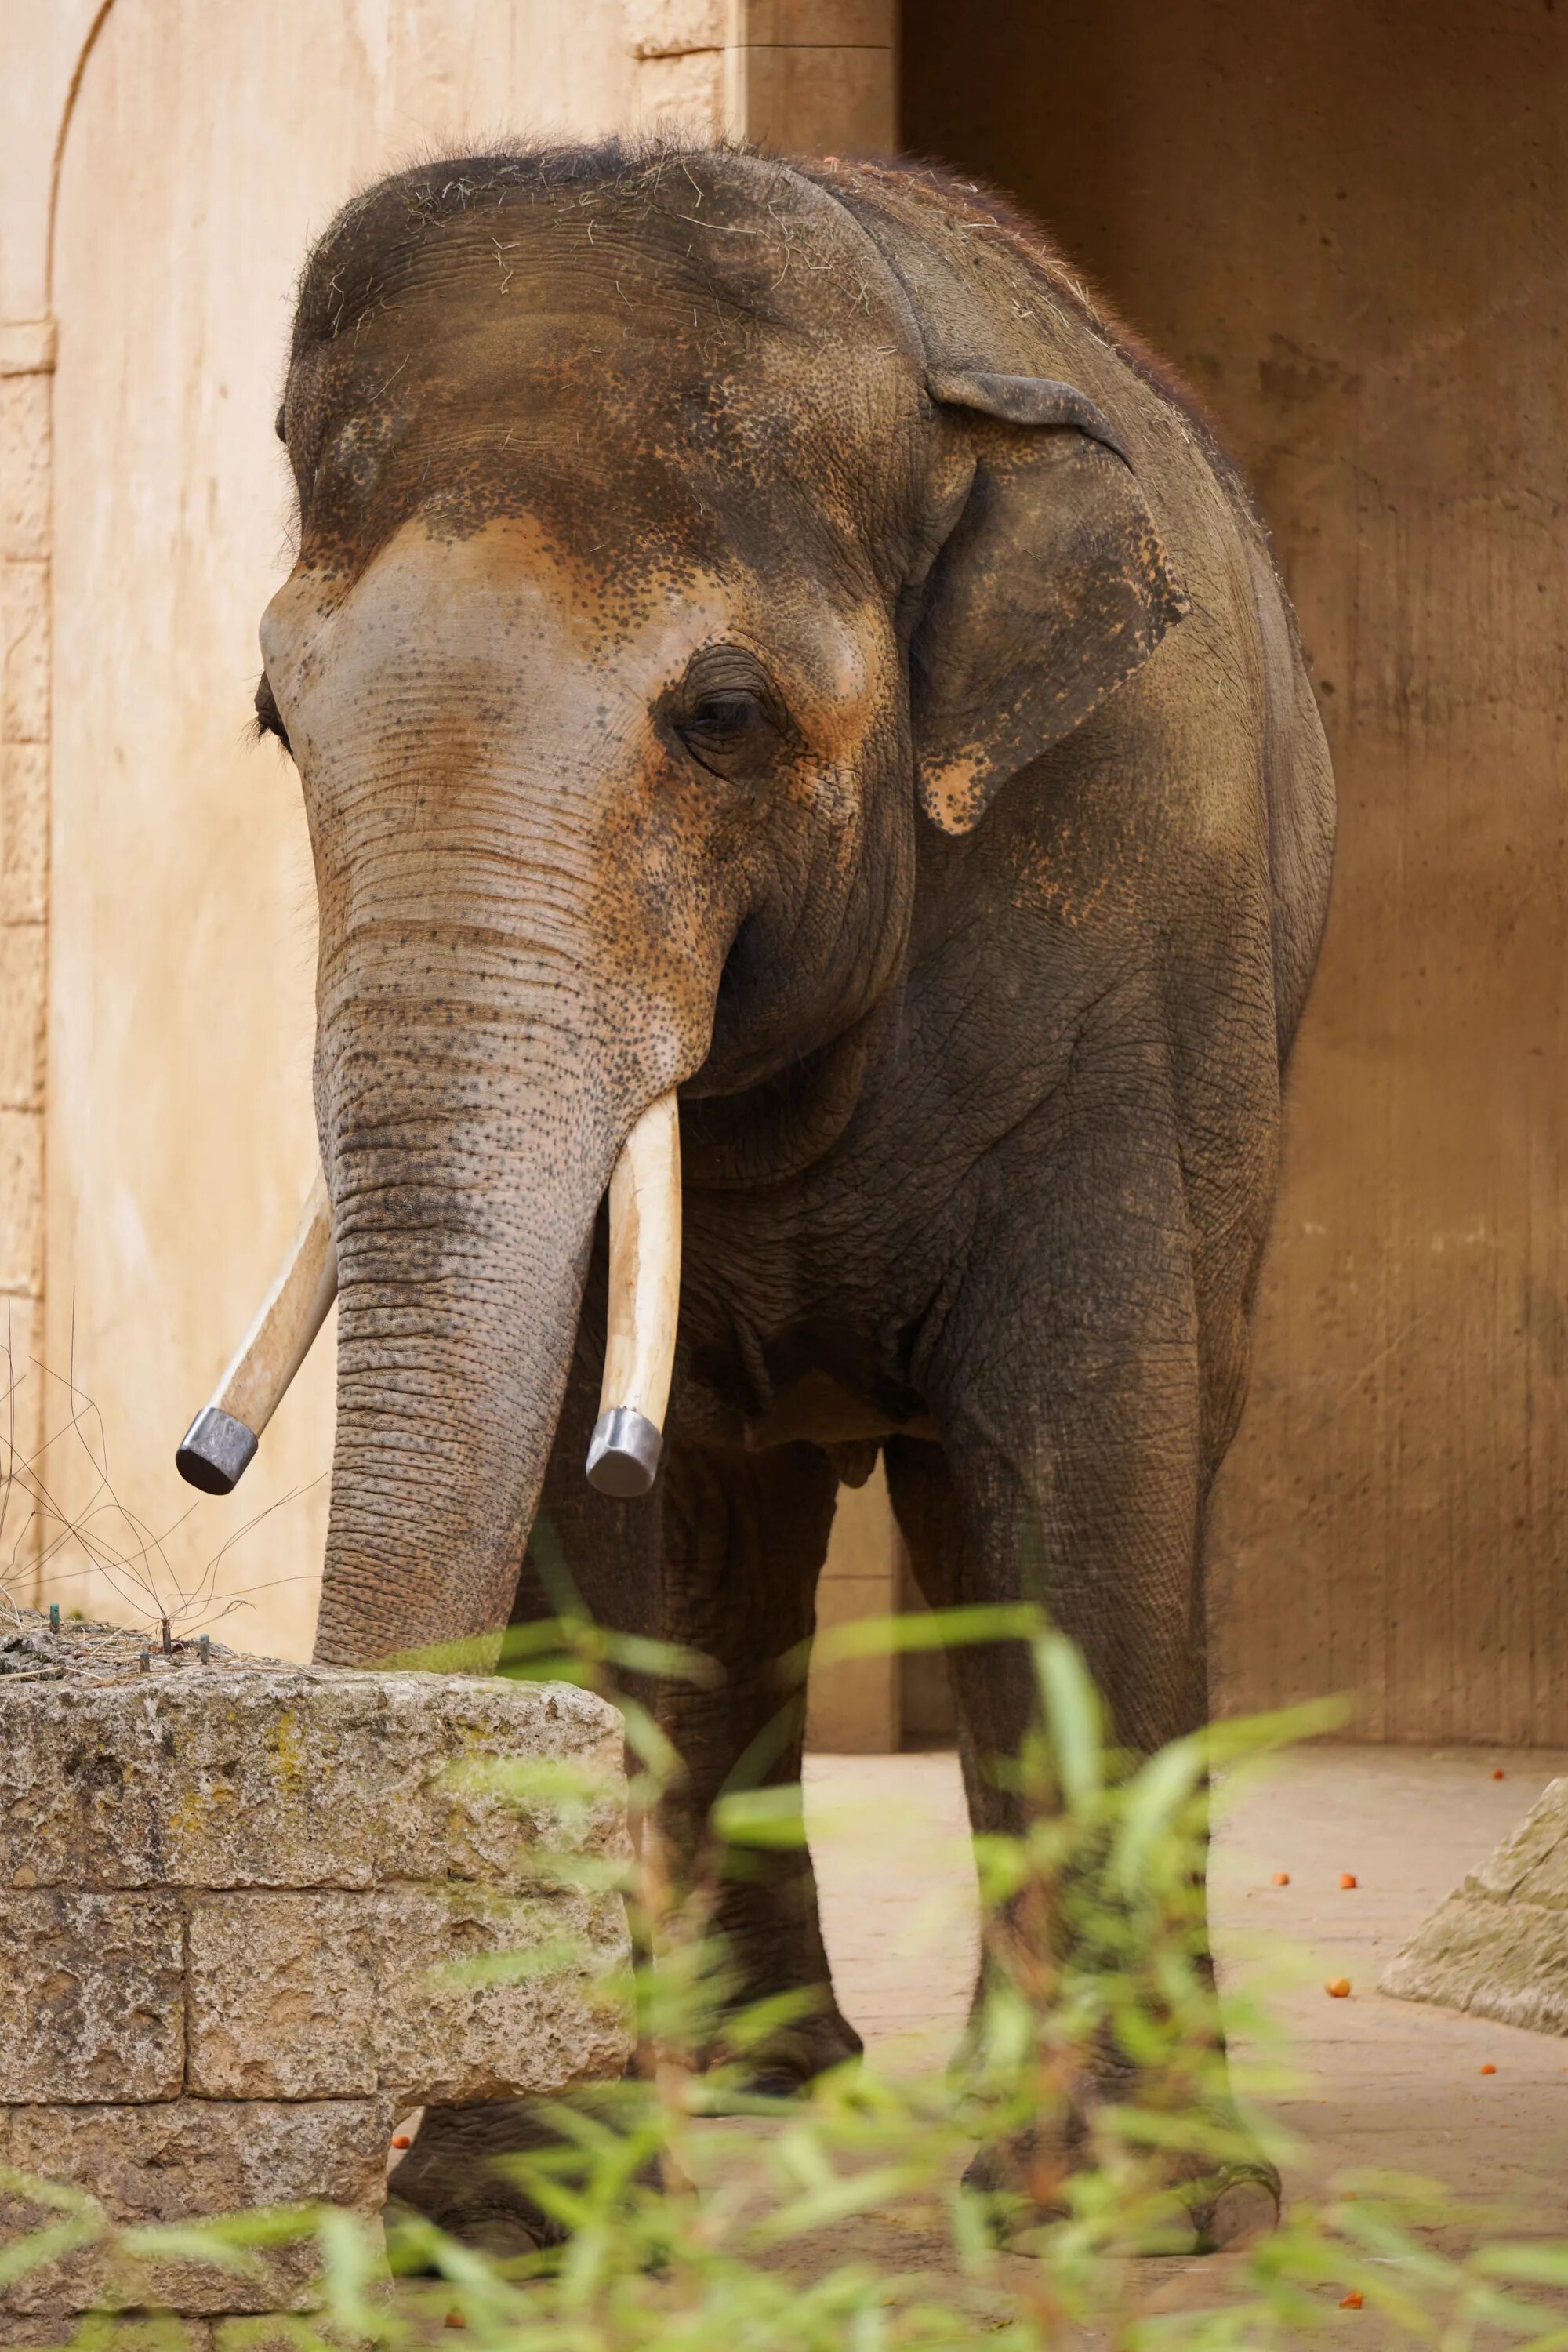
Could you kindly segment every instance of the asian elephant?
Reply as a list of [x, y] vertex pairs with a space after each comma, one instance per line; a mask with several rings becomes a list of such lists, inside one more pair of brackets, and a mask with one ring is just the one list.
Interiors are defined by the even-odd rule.
[[[1323, 737], [1284, 592], [1244, 488], [1190, 404], [1030, 226], [966, 183], [926, 168], [794, 163], [669, 142], [495, 152], [405, 171], [349, 204], [308, 261], [279, 423], [299, 492], [299, 560], [264, 616], [258, 717], [292, 752], [309, 811], [321, 914], [315, 1101], [341, 1280], [337, 1434], [318, 1654], [362, 1664], [476, 1634], [543, 1606], [523, 1552], [536, 1523], [604, 1622], [685, 1643], [721, 1662], [722, 1683], [663, 1696], [690, 1778], [674, 1833], [688, 1836], [781, 1702], [775, 1662], [807, 1637], [837, 1488], [881, 1458], [919, 1580], [933, 1604], [1037, 1598], [1083, 1649], [1122, 1743], [1149, 1750], [1205, 1716], [1205, 1509], [1244, 1400], [1249, 1311], [1275, 1181], [1283, 1068], [1311, 976], [1331, 877], [1333, 793]], [[679, 1337], [664, 1467], [647, 1500], [612, 1500], [583, 1479], [603, 1348], [605, 1181], [633, 1122], [678, 1087], [686, 1183]], [[526, 2233], [527, 2215], [485, 2164], [509, 2118], [432, 2115], [399, 2179], [404, 2193], [470, 2235]], [[805, 1858], [721, 1898], [749, 1999], [828, 1977]], [[1032, 1706], [1026, 1656], [995, 1645], [952, 1659], [973, 1819], [1010, 1818], [986, 1759], [1016, 1747]], [[830, 1996], [776, 2056], [796, 2080], [858, 2047]], [[1249, 2193], [1193, 2199], [1198, 2235], [1221, 2242], [1277, 2184], [1261, 2164]], [[772, 1769], [799, 1775], [799, 1730]]]

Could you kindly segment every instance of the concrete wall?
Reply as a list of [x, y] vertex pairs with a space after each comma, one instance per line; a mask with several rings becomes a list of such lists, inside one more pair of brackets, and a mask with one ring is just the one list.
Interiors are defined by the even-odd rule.
[[1131, 320], [1183, 366], [1258, 488], [1300, 615], [1342, 790], [1342, 852], [1326, 955], [1293, 1075], [1287, 1175], [1263, 1297], [1252, 1402], [1218, 1512], [1219, 1662], [1229, 1703], [1249, 1707], [1330, 1688], [1354, 1691], [1371, 1738], [1554, 1742], [1568, 1738], [1568, 1626], [1561, 1574], [1568, 1502], [1568, 1219], [1563, 1156], [1568, 973], [1564, 967], [1568, 391], [1563, 341], [1568, 178], [1568, 17], [1521, 0], [1310, 0], [1272, 11], [1235, 0], [1005, 0], [961, 18], [939, 0], [906, 0], [903, 141], [995, 179], [1039, 214]]
[[[332, 1437], [330, 1328], [233, 1502], [193, 1501], [173, 1471], [172, 1447], [247, 1319], [291, 1229], [315, 1157], [308, 1092], [315, 929], [308, 849], [293, 772], [276, 748], [247, 740], [259, 612], [289, 565], [287, 466], [272, 434], [294, 279], [309, 240], [357, 184], [426, 149], [524, 131], [590, 135], [658, 120], [849, 151], [891, 143], [892, 0], [53, 0], [7, 18], [0, 67], [0, 1339], [9, 1310], [19, 1373], [17, 1445], [26, 1454], [56, 1430], [42, 1472], [68, 1510], [89, 1510], [96, 1573], [74, 1544], [45, 1562], [16, 1504], [0, 1535], [0, 1576], [21, 1592], [127, 1619], [189, 1592], [192, 1625], [228, 1596], [247, 1601], [224, 1631], [241, 1645], [302, 1656], [310, 1641]], [[865, 1551], [846, 1520], [834, 1581], [863, 1586]], [[71, 1429], [67, 1370], [100, 1412]], [[163, 1549], [139, 1566], [113, 1565], [173, 1528]], [[128, 1517], [96, 1492], [103, 1460]]]

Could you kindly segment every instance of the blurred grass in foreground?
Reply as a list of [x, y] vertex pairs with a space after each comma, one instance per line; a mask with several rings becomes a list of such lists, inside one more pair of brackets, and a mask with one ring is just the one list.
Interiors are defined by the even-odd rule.
[[[603, 1998], [636, 2007], [641, 2054], [637, 2076], [548, 2103], [545, 2146], [508, 2167], [561, 2242], [498, 2263], [405, 2214], [388, 2231], [397, 2288], [389, 2295], [374, 2242], [354, 2216], [328, 2208], [117, 2232], [90, 2197], [0, 2173], [57, 2218], [0, 2251], [0, 2292], [30, 2267], [85, 2243], [243, 2268], [254, 2246], [313, 2238], [321, 2260], [321, 2313], [226, 2323], [226, 2352], [340, 2352], [346, 2340], [398, 2349], [456, 2325], [493, 2352], [900, 2352], [905, 2347], [1105, 2346], [1107, 2352], [1215, 2352], [1299, 2343], [1359, 2312], [1363, 2341], [1464, 2352], [1480, 2341], [1567, 2352], [1568, 2242], [1533, 2235], [1531, 2217], [1460, 2206], [1433, 2181], [1364, 2173], [1289, 2204], [1279, 2229], [1226, 2261], [1208, 2310], [1150, 2308], [1159, 2274], [1130, 2256], [1194, 2250], [1188, 2203], [1173, 2179], [1216, 2185], [1291, 2148], [1254, 2100], [1288, 2080], [1288, 2060], [1258, 1994], [1226, 1992], [1225, 2024], [1247, 2053], [1226, 2083], [1220, 2002], [1206, 1959], [1203, 1879], [1213, 1790], [1339, 1718], [1331, 1707], [1217, 1725], [1140, 1760], [1108, 1746], [1100, 1701], [1076, 1651], [1032, 1610], [960, 1610], [842, 1628], [818, 1646], [832, 1659], [888, 1648], [1016, 1640], [1031, 1645], [1039, 1711], [1019, 1756], [996, 1761], [1023, 1798], [1023, 1832], [975, 1841], [986, 1990], [957, 2060], [941, 2074], [893, 2073], [868, 2060], [838, 2068], [788, 2101], [754, 2090], [769, 2045], [810, 2007], [810, 1992], [734, 2010], [736, 1976], [713, 1922], [719, 1876], [805, 1838], [800, 1789], [765, 1781], [776, 1742], [763, 1740], [716, 1805], [693, 1883], [677, 1883], [663, 1842], [647, 1827], [630, 1861], [541, 1852], [541, 1877], [623, 1891], [639, 1960]], [[710, 1679], [705, 1660], [606, 1633], [570, 1612], [510, 1637], [504, 1672], [600, 1688], [626, 1711], [634, 1815], [647, 1824], [682, 1771], [647, 1698], [659, 1679]], [[552, 1760], [484, 1767], [487, 1787], [570, 1830], [605, 1794], [574, 1769]], [[963, 2169], [983, 2142], [1016, 2150], [1007, 2187], [963, 2187]], [[138, 2315], [136, 2352], [171, 2352], [187, 2341], [179, 2320]], [[886, 2258], [900, 2217], [926, 2256], [917, 2266]], [[520, 1968], [576, 1968], [586, 1956], [557, 1948], [519, 1957]], [[785, 1663], [784, 1706], [798, 1706], [805, 1656]], [[108, 2324], [95, 2317], [68, 2341], [93, 2352]], [[1436, 2250], [1437, 2231], [1470, 2247], [1462, 2256]]]

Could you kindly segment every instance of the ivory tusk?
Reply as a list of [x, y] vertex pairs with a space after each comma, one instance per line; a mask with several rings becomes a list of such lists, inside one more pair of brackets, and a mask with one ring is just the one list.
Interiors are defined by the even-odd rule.
[[586, 1475], [596, 1490], [627, 1499], [648, 1493], [657, 1474], [672, 1374], [679, 1307], [681, 1241], [681, 1200], [678, 1102], [673, 1090], [655, 1102], [635, 1124], [617, 1158], [609, 1190], [609, 1255], [607, 1332], [600, 1412], [586, 1455]]
[[318, 1171], [283, 1267], [209, 1401], [194, 1421], [175, 1454], [176, 1465], [182, 1476], [205, 1493], [230, 1493], [254, 1456], [260, 1436], [321, 1328], [337, 1293], [337, 1265], [325, 1181]]
[[[679, 1304], [681, 1230], [679, 1118], [673, 1091], [644, 1112], [624, 1144], [611, 1180], [608, 1328], [600, 1413], [587, 1454], [586, 1475], [598, 1490], [625, 1499], [647, 1493], [657, 1474], [672, 1372]], [[176, 1466], [187, 1482], [210, 1494], [230, 1493], [254, 1457], [261, 1435], [323, 1325], [337, 1292], [337, 1267], [325, 1182], [318, 1172], [283, 1267], [208, 1402], [195, 1417], [176, 1452]]]

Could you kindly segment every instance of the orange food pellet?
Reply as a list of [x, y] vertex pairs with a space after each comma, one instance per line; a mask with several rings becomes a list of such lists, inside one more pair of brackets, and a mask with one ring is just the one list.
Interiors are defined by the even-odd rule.
[[1491, 1776], [1494, 1780], [1502, 1780], [1506, 1776], [1503, 1768], [1494, 1768]]
[[1278, 1886], [1287, 1885], [1290, 1883], [1289, 1872], [1280, 1871], [1274, 1873], [1272, 1883]]
[[466, 2316], [461, 2311], [454, 2309], [447, 2314], [444, 2324], [447, 2328], [460, 2329], [467, 2327]]
[[1341, 2299], [1340, 2307], [1343, 2309], [1358, 2310], [1363, 2307], [1363, 2297], [1360, 2292], [1352, 2290]]
[[407, 2150], [412, 2145], [412, 2137], [406, 2134], [397, 2134], [393, 2137], [391, 2143], [392, 2148], [399, 2150]]
[[1497, 2072], [1497, 2065], [1488, 2061], [1480, 2066], [1479, 2071], [1481, 2074], [1487, 2076], [1495, 2075]]
[[1356, 1888], [1358, 1882], [1354, 1873], [1342, 1872], [1340, 1875], [1339, 1884], [1342, 1890], [1349, 1890]]
[[1351, 1994], [1352, 1989], [1350, 1980], [1344, 1977], [1326, 1981], [1325, 1991], [1331, 1998], [1341, 1999], [1348, 1998]]

